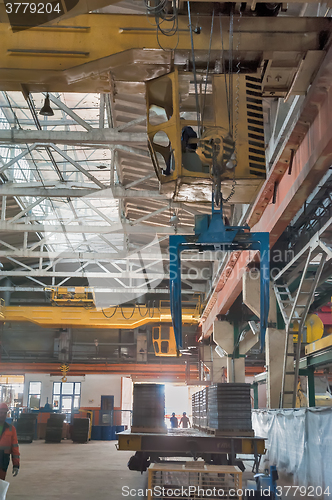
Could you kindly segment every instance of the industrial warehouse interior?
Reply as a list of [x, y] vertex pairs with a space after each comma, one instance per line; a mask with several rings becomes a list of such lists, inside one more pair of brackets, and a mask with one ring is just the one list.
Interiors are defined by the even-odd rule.
[[0, 0], [0, 431], [0, 500], [119, 499], [123, 498], [168, 499], [329, 499], [332, 495], [332, 53], [332, 0], [268, 3], [257, 0], [236, 3], [201, 0], [50, 0], [19, 2]]

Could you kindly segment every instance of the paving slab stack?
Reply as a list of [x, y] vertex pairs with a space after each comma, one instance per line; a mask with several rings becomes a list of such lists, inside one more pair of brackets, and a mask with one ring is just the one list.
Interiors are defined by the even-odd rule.
[[203, 389], [192, 396], [192, 405], [193, 423], [195, 427], [213, 429], [220, 431], [252, 431], [251, 412], [251, 405], [250, 384], [240, 383], [219, 383]]
[[203, 391], [201, 391], [194, 393], [192, 396], [192, 417], [193, 425], [196, 426], [200, 426], [200, 403], [199, 405], [200, 393]]
[[222, 383], [213, 385], [208, 388], [208, 427], [214, 429], [225, 431], [229, 430], [240, 431], [252, 431], [250, 384], [240, 383]]
[[35, 426], [37, 415], [30, 413], [21, 413], [16, 424], [17, 435], [19, 443], [30, 443], [33, 441], [35, 432]]
[[51, 413], [49, 418], [47, 421], [46, 431], [45, 438], [45, 442], [50, 443], [60, 443], [62, 439], [63, 426], [65, 418], [66, 418], [66, 414], [61, 414]]
[[72, 441], [78, 443], [85, 443], [88, 441], [89, 429], [90, 422], [89, 418], [75, 418], [73, 422], [72, 437]]
[[161, 432], [166, 431], [165, 420], [165, 386], [160, 384], [135, 384], [133, 394], [133, 408], [132, 429], [138, 429], [142, 432], [152, 430]]

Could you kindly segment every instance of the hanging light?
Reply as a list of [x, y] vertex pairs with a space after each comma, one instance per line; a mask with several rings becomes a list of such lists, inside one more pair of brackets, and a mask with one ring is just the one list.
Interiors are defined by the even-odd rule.
[[174, 211], [173, 214], [170, 218], [169, 223], [174, 226], [177, 226], [177, 223], [178, 225], [180, 221], [178, 216]]
[[40, 111], [39, 114], [43, 116], [53, 116], [54, 114], [54, 112], [51, 107], [50, 104], [49, 94], [47, 93], [45, 100], [44, 105]]

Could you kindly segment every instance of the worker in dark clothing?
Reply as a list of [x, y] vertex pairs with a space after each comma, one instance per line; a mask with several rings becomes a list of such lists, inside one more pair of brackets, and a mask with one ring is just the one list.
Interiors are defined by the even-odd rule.
[[186, 428], [190, 427], [190, 423], [189, 419], [186, 414], [186, 412], [183, 412], [183, 415], [181, 419], [180, 420], [180, 426], [182, 423], [182, 428]]
[[171, 427], [172, 429], [177, 428], [178, 428], [178, 420], [175, 415], [175, 413], [172, 413], [172, 417], [170, 419]]
[[12, 473], [14, 477], [18, 474], [20, 463], [20, 457], [17, 436], [16, 430], [14, 426], [5, 422], [7, 415], [8, 411], [8, 407], [5, 403], [1, 403], [0, 406], [0, 479], [5, 480], [6, 475], [10, 460], [10, 455], [12, 456], [13, 468]]

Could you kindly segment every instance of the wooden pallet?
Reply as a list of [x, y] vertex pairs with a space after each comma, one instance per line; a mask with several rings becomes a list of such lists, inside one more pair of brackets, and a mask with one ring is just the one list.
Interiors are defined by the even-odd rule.
[[166, 427], [131, 427], [131, 433], [144, 433], [163, 434], [167, 434], [167, 432], [168, 432]]

